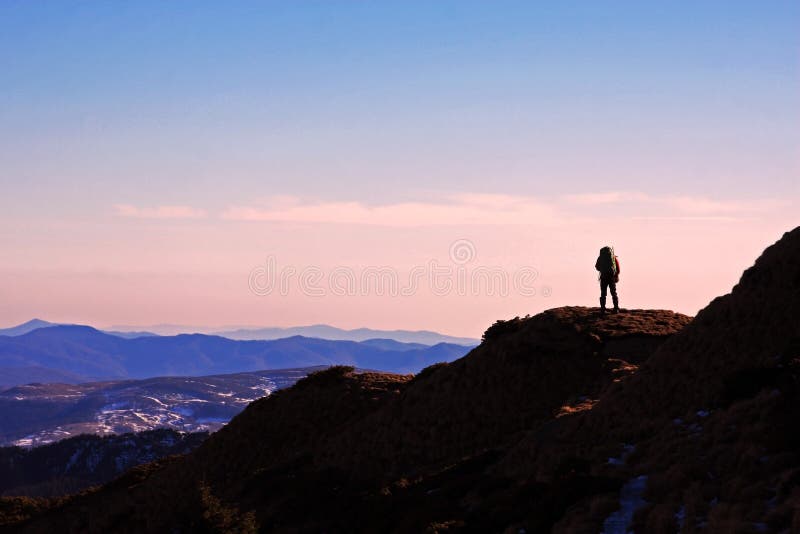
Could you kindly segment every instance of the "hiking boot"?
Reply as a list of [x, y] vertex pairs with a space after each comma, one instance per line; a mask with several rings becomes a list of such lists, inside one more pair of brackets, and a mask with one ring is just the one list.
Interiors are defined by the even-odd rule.
[[613, 313], [616, 314], [620, 313], [620, 311], [619, 307], [614, 307], [613, 309]]
[[600, 316], [605, 316], [606, 314], [606, 309], [605, 307], [601, 307], [599, 312]]

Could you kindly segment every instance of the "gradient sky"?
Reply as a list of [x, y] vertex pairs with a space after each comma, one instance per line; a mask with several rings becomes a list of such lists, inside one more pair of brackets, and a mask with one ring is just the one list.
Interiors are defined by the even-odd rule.
[[[800, 221], [800, 3], [795, 1], [587, 2], [333, 2], [40, 2], [5, 0], [0, 6], [0, 326], [35, 317], [105, 326], [116, 324], [293, 325], [323, 322], [343, 327], [419, 328], [477, 337], [494, 320], [562, 305], [596, 305], [595, 257], [601, 245], [614, 244], [622, 264], [621, 298], [623, 307], [667, 308], [693, 314], [715, 296], [727, 292], [761, 251]], [[312, 266], [327, 276], [339, 267], [359, 275], [371, 267], [392, 268], [401, 278], [432, 261], [462, 269], [497, 268], [511, 277], [522, 269], [535, 269], [537, 295], [437, 294], [424, 284], [409, 295], [304, 295], [296, 286], [286, 294], [255, 295], [248, 287], [248, 279], [269, 258], [298, 272]], [[459, 238], [468, 240], [476, 255], [464, 264], [453, 263], [449, 249]]]

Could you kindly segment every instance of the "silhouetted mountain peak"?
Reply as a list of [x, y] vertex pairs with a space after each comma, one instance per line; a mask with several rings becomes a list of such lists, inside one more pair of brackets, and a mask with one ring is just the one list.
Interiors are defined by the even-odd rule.
[[[636, 379], [642, 397], [636, 406], [661, 411], [669, 405], [675, 413], [693, 407], [705, 407], [722, 402], [725, 395], [726, 383], [734, 374], [781, 366], [800, 354], [800, 227], [784, 234], [780, 240], [766, 249], [753, 265], [745, 271], [730, 293], [716, 298], [700, 311], [694, 321], [661, 348]], [[674, 399], [676, 390], [685, 390], [685, 394]]]

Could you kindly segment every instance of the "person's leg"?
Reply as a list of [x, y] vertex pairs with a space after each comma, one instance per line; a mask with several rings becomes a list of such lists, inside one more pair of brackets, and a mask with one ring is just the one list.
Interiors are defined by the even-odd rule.
[[600, 302], [601, 313], [605, 311], [608, 281], [601, 276], [600, 285], [601, 289]]
[[619, 311], [619, 304], [617, 292], [616, 287], [616, 283], [612, 281], [609, 284], [610, 289], [614, 308], [614, 311], [617, 312]]

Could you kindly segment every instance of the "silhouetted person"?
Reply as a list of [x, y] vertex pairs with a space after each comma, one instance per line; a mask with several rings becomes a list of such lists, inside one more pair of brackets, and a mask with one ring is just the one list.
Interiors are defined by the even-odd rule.
[[619, 313], [619, 306], [616, 285], [619, 280], [620, 267], [618, 258], [614, 253], [613, 248], [609, 246], [605, 246], [600, 251], [595, 267], [599, 274], [599, 278], [601, 291], [600, 302], [600, 312], [603, 316], [606, 311], [606, 302], [607, 288], [610, 288], [614, 308], [613, 309], [614, 313]]

